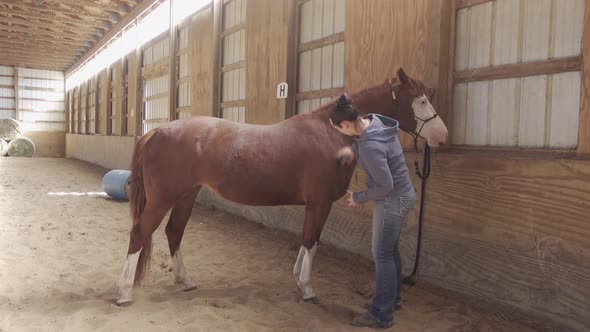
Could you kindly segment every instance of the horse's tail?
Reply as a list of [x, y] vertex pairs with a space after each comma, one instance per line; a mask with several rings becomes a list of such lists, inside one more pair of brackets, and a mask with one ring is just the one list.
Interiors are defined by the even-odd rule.
[[[140, 228], [140, 224], [141, 216], [146, 204], [146, 197], [143, 179], [142, 168], [142, 158], [145, 144], [150, 139], [154, 132], [152, 131], [142, 137], [136, 144], [134, 148], [131, 165], [130, 197], [129, 198], [132, 221], [133, 225], [131, 230], [130, 243], [130, 250], [136, 241], [141, 241]], [[151, 258], [152, 244], [152, 239], [150, 234], [149, 238], [143, 239], [143, 246], [138, 261], [135, 277], [134, 284], [138, 285], [145, 273], [149, 268]]]

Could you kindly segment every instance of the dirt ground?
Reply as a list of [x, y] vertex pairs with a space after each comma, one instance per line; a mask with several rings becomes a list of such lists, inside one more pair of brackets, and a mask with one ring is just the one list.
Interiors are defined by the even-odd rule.
[[[151, 272], [141, 286], [135, 289], [135, 301], [132, 306], [121, 308], [112, 304], [117, 296], [115, 284], [123, 268], [130, 224], [128, 204], [113, 201], [99, 194], [104, 169], [75, 160], [43, 158], [0, 158], [0, 331], [299, 331], [364, 331], [348, 325], [353, 316], [362, 312], [360, 305], [370, 300], [373, 284], [372, 262], [326, 245], [321, 245], [314, 263], [313, 283], [321, 302], [317, 304], [299, 303], [299, 295], [291, 271], [299, 247], [297, 235], [267, 228], [212, 208], [197, 206], [187, 227], [182, 245], [183, 254], [188, 272], [199, 288], [193, 292], [179, 293], [175, 291], [163, 223], [154, 235], [154, 253]], [[466, 300], [420, 283], [417, 287], [403, 288], [404, 308], [397, 313], [393, 331], [536, 331], [531, 327], [508, 319], [497, 311], [482, 309]]]

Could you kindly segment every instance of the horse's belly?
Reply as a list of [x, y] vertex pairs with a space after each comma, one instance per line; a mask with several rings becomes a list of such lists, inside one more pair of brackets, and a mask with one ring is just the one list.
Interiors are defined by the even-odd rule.
[[293, 205], [300, 205], [304, 204], [302, 194], [297, 192], [293, 186], [289, 187], [277, 188], [264, 183], [250, 184], [243, 183], [244, 181], [226, 181], [214, 186], [209, 186], [210, 189], [221, 197], [240, 204], [258, 206]]

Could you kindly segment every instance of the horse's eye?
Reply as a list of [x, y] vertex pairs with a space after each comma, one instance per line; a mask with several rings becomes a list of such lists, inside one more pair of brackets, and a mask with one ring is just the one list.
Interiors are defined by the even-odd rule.
[[426, 105], [426, 100], [422, 100], [421, 103], [422, 105]]

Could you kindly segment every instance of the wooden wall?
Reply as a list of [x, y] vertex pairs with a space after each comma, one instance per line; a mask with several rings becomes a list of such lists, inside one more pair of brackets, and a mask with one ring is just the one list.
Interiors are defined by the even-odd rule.
[[[279, 83], [287, 81], [288, 68], [287, 67], [289, 39], [290, 17], [294, 8], [294, 1], [256, 0], [247, 0], [246, 39], [246, 119], [246, 123], [267, 124], [275, 123], [285, 118], [285, 99], [276, 99], [276, 88]], [[292, 94], [295, 90], [292, 85]]]
[[191, 106], [193, 115], [202, 115], [211, 116], [217, 114], [213, 112], [213, 78], [214, 74], [213, 69], [213, 58], [214, 54], [213, 45], [214, 41], [213, 28], [213, 7], [209, 7], [193, 16], [190, 20], [189, 43], [189, 58], [191, 77]]

